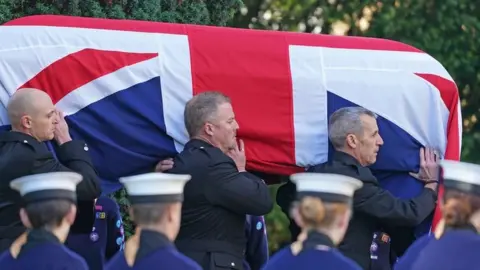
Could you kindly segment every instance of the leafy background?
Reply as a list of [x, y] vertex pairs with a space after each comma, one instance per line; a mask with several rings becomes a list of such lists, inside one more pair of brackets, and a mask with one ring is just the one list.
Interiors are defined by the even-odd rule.
[[[480, 62], [479, 58], [480, 38], [480, 1], [462, 0], [398, 0], [394, 1], [346, 0], [185, 0], [22, 0], [0, 0], [0, 23], [28, 15], [41, 14], [65, 14], [78, 16], [172, 22], [245, 28], [318, 33], [328, 34], [365, 36], [392, 39], [412, 45], [430, 54], [443, 64], [455, 80], [460, 91], [464, 130], [463, 139], [462, 159], [469, 162], [480, 163], [480, 128], [478, 124], [480, 109]], [[274, 251], [289, 238], [287, 219], [277, 205], [274, 210], [266, 217], [270, 251]], [[127, 235], [131, 234], [133, 225], [127, 214], [128, 204], [125, 191], [121, 190], [113, 195], [122, 207]], [[278, 186], [274, 185], [270, 188], [274, 197]]]

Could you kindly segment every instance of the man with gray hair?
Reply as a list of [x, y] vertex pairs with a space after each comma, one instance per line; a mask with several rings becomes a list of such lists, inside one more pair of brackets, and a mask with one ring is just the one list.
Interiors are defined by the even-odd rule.
[[246, 238], [244, 231], [246, 215], [260, 216], [269, 213], [273, 207], [273, 202], [267, 186], [261, 179], [246, 171], [246, 161], [244, 144], [241, 140], [237, 143], [236, 137], [239, 126], [236, 120], [230, 98], [218, 92], [204, 92], [193, 97], [186, 105], [184, 115], [186, 128], [190, 138], [183, 151], [172, 160], [173, 168], [165, 172], [177, 174], [188, 174], [193, 177], [185, 186], [180, 230], [175, 243], [179, 251], [191, 258], [201, 265], [203, 269], [243, 269], [242, 263], [245, 256]]
[[389, 225], [411, 227], [417, 226], [431, 214], [434, 210], [437, 198], [437, 178], [438, 166], [436, 154], [430, 149], [420, 149], [420, 170], [416, 177], [425, 183], [425, 187], [420, 195], [408, 200], [397, 198], [387, 191], [381, 188], [376, 178], [367, 166], [375, 163], [379, 149], [383, 144], [383, 140], [379, 133], [375, 113], [360, 107], [347, 107], [338, 110], [331, 115], [329, 121], [329, 138], [335, 150], [332, 161], [308, 169], [313, 172], [342, 174], [360, 179], [364, 186], [355, 193], [353, 205], [354, 212], [344, 239], [338, 248], [342, 253], [355, 261], [364, 269], [370, 269], [370, 248], [372, 241], [372, 235], [384, 225]]

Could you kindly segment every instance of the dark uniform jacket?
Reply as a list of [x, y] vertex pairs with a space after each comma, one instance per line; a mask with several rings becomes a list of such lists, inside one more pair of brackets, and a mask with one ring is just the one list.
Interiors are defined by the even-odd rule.
[[258, 270], [268, 261], [269, 257], [269, 250], [268, 245], [267, 232], [264, 217], [262, 216], [255, 216], [247, 215], [246, 222], [245, 232], [247, 240], [246, 253], [244, 261], [244, 270]]
[[429, 235], [425, 235], [415, 241], [408, 249], [398, 261], [394, 266], [394, 270], [408, 270], [412, 269], [412, 266], [416, 260], [421, 254], [422, 250], [431, 242], [433, 242], [437, 240], [434, 235], [435, 234], [431, 234]]
[[159, 232], [142, 229], [140, 232], [134, 235], [126, 242], [124, 252], [118, 252], [104, 267], [105, 270], [152, 270], [156, 269], [175, 270], [201, 270], [202, 268], [194, 261], [179, 252], [165, 234]]
[[331, 162], [326, 163], [310, 168], [308, 171], [326, 173], [335, 173], [350, 176], [361, 180], [364, 184], [362, 188], [355, 192], [353, 206], [353, 215], [343, 241], [339, 246], [339, 250], [348, 257], [354, 260], [364, 269], [369, 269], [370, 265], [370, 249], [374, 232], [380, 229], [381, 224], [391, 224], [397, 226], [408, 226], [413, 227], [419, 224], [432, 213], [435, 207], [437, 196], [433, 190], [425, 188], [420, 195], [412, 199], [404, 200], [395, 197], [390, 193], [380, 187], [378, 182], [368, 167], [363, 167], [354, 157], [342, 152], [336, 152]]
[[27, 234], [20, 236], [12, 245], [9, 249], [0, 254], [0, 268], [3, 270], [21, 270], [25, 269], [46, 270], [87, 270], [89, 269], [84, 259], [78, 255], [66, 248], [54, 234], [48, 231], [41, 229], [33, 229]]
[[261, 270], [294, 270], [298, 269], [305, 270], [359, 270], [361, 269], [355, 262], [341, 254], [335, 247], [331, 238], [324, 234], [313, 231], [307, 234], [307, 239], [303, 242], [295, 242], [291, 245], [277, 252]]
[[448, 230], [437, 240], [430, 240], [421, 251], [417, 259], [412, 264], [409, 270], [464, 270], [468, 270], [479, 269], [480, 261], [479, 251], [480, 249], [480, 237], [475, 229], [472, 225], [470, 229], [454, 229]]
[[189, 174], [193, 177], [186, 185], [184, 189], [184, 198], [180, 231], [175, 243], [179, 251], [196, 261], [205, 269], [243, 269], [242, 262], [245, 256], [246, 239], [245, 232], [246, 214], [258, 216], [267, 214], [273, 207], [273, 202], [267, 185], [259, 178], [247, 172], [239, 172], [234, 161], [219, 149], [201, 140], [193, 139], [186, 144], [185, 148], [174, 160], [174, 166], [168, 173]]
[[86, 231], [86, 233], [90, 233], [94, 220], [94, 199], [100, 195], [100, 184], [95, 170], [89, 156], [87, 145], [83, 141], [73, 140], [63, 144], [56, 149], [58, 161], [48, 149], [45, 144], [26, 134], [18, 132], [7, 132], [0, 132], [0, 251], [4, 250], [19, 236], [25, 231], [19, 217], [19, 209], [22, 201], [19, 193], [11, 189], [9, 185], [11, 181], [19, 177], [36, 174], [52, 172], [69, 171], [74, 171], [83, 175], [83, 180], [77, 187], [77, 191], [78, 207], [76, 220], [70, 231], [74, 233]]
[[123, 249], [124, 245], [124, 233], [123, 224], [118, 204], [112, 199], [106, 196], [102, 196], [97, 199], [95, 206], [95, 222], [90, 234], [70, 234], [65, 243], [71, 250], [83, 257], [86, 261], [90, 270], [102, 270], [105, 263], [111, 259], [117, 252]]

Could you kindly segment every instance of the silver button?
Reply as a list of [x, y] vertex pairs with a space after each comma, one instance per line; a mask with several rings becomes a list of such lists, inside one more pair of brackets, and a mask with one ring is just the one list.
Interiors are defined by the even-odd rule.
[[24, 140], [23, 143], [28, 143], [28, 141], [26, 140]]
[[200, 146], [200, 149], [204, 149], [203, 145], [201, 148]]
[[234, 268], [235, 264], [234, 261], [233, 263], [232, 261], [231, 266], [233, 266]]
[[88, 146], [85, 145], [84, 150], [87, 151], [89, 150]]

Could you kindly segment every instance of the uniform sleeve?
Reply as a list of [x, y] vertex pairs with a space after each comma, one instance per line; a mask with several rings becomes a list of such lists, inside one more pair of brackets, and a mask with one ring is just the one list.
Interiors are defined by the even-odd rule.
[[247, 263], [249, 264], [251, 269], [260, 269], [268, 260], [269, 256], [268, 243], [265, 224], [264, 219], [261, 215], [260, 217], [254, 216], [247, 216], [250, 218], [250, 222], [246, 222], [246, 226], [250, 226], [247, 230], [247, 242], [246, 255], [245, 255]]
[[394, 197], [391, 193], [374, 184], [368, 183], [364, 183], [364, 186], [355, 193], [354, 200], [354, 207], [355, 211], [359, 211], [379, 219], [384, 223], [394, 224], [397, 226], [416, 226], [422, 222], [427, 217], [431, 214], [435, 207], [437, 197], [436, 193], [432, 190], [424, 188], [421, 194], [413, 199], [405, 200]]
[[239, 214], [246, 215], [253, 215], [260, 216], [269, 213], [273, 207], [273, 202], [267, 185], [259, 178], [247, 172], [238, 172], [233, 162], [223, 161], [211, 165], [210, 179], [214, 179], [214, 183], [206, 188], [205, 193], [210, 203], [224, 207]]
[[33, 168], [35, 161], [33, 149], [23, 144], [6, 144], [2, 145], [0, 142], [0, 190], [0, 198], [2, 202], [11, 201], [19, 203], [23, 200], [18, 192], [11, 192], [10, 185], [11, 181], [17, 178], [30, 174], [31, 168]]
[[431, 214], [435, 207], [437, 196], [433, 190], [425, 188], [419, 196], [408, 200], [397, 198], [389, 192], [378, 185], [378, 181], [368, 168], [351, 166], [326, 166], [318, 165], [308, 169], [311, 172], [336, 173], [360, 179], [363, 183], [363, 187], [356, 191], [354, 197], [354, 211], [363, 213], [379, 219], [384, 225], [393, 224], [396, 226], [416, 226]]
[[112, 206], [109, 212], [107, 219], [107, 235], [106, 252], [105, 256], [107, 261], [115, 255], [119, 251], [123, 250], [124, 246], [124, 232], [123, 223], [120, 211], [118, 205], [112, 201]]
[[88, 148], [85, 143], [73, 139], [72, 141], [65, 143], [58, 147], [56, 153], [59, 161], [55, 160], [54, 158], [41, 160], [36, 160], [33, 169], [32, 173], [36, 174], [39, 173], [55, 172], [60, 171], [71, 171], [79, 173], [84, 177], [77, 187], [77, 195], [79, 200], [92, 201], [101, 195], [101, 191], [100, 184], [96, 170], [95, 170], [88, 152]]

